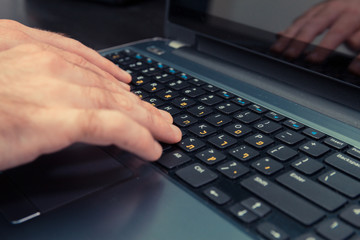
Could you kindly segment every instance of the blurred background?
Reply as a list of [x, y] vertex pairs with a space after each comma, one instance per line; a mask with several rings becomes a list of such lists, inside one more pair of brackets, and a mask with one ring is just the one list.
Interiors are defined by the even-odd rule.
[[91, 48], [98, 50], [113, 46], [147, 38], [163, 36], [163, 25], [165, 4], [165, 0], [78, 0], [0, 0], [0, 18], [12, 19], [29, 26], [51, 31], [65, 34], [80, 41]]

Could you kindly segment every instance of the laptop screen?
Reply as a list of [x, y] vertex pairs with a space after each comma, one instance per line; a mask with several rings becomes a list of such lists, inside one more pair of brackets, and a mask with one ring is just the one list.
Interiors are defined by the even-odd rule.
[[[348, 2], [343, 0], [341, 6], [332, 3], [337, 1], [305, 0], [301, 1], [295, 0], [228, 0], [170, 0], [169, 21], [195, 31], [200, 34], [214, 37], [219, 40], [228, 42], [237, 46], [278, 60], [289, 64], [293, 64], [343, 82], [350, 85], [360, 88], [360, 61], [357, 57], [360, 49], [360, 18], [345, 14], [346, 9], [354, 9]], [[358, 7], [360, 15], [360, 3]]]

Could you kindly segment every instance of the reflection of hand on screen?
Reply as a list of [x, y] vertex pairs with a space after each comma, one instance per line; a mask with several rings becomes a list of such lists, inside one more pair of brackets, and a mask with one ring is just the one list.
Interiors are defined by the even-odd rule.
[[[273, 51], [282, 53], [289, 58], [298, 58], [307, 46], [310, 43], [319, 35], [326, 30], [329, 30], [319, 44], [318, 47], [308, 54], [307, 59], [313, 62], [322, 62], [332, 50], [337, 48], [340, 44], [344, 43], [354, 50], [360, 50], [360, 0], [328, 0], [314, 6], [295, 20], [291, 26], [279, 34], [281, 36], [272, 47]], [[329, 50], [327, 52], [324, 48]]]

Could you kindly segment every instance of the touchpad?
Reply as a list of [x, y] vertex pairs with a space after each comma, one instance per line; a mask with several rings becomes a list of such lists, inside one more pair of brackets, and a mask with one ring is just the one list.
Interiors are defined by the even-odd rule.
[[97, 147], [81, 144], [77, 144], [55, 154], [46, 155], [41, 157], [33, 163], [10, 170], [5, 173], [11, 180], [41, 212], [46, 212], [53, 209], [113, 184], [124, 181], [133, 175], [130, 170]]

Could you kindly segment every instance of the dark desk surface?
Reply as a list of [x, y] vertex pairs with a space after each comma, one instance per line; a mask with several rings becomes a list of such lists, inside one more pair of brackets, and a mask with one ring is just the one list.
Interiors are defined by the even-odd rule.
[[64, 33], [72, 37], [97, 50], [137, 40], [159, 36], [163, 36], [163, 27], [165, 0], [143, 0], [131, 1], [125, 5], [112, 5], [89, 1], [71, 0], [0, 0], [0, 18], [4, 18], [16, 20], [26, 25], [46, 30]]

